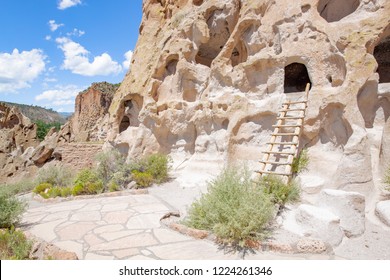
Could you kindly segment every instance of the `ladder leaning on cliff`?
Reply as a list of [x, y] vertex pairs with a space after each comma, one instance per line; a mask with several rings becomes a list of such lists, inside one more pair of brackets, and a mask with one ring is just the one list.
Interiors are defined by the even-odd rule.
[[294, 101], [288, 100], [282, 104], [282, 107], [279, 111], [276, 124], [273, 126], [275, 131], [271, 134], [271, 138], [268, 144], [268, 149], [263, 152], [263, 158], [260, 162], [262, 166], [260, 170], [256, 172], [262, 175], [278, 175], [283, 177], [285, 182], [289, 182], [292, 175], [292, 167], [293, 161], [298, 155], [299, 139], [303, 129], [303, 124], [306, 112], [309, 92], [310, 88], [310, 84], [308, 83], [305, 90], [304, 100], [300, 101]]

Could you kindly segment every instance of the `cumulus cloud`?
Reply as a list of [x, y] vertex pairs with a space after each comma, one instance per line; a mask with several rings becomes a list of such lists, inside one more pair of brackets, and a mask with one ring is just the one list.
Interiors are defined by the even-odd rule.
[[58, 24], [54, 21], [56, 20], [49, 20], [48, 24], [51, 31], [53, 32], [57, 30], [59, 28], [65, 25], [63, 24]]
[[129, 69], [130, 67], [131, 62], [133, 54], [133, 52], [134, 51], [130, 50], [129, 51], [125, 53], [124, 58], [125, 56], [125, 60], [122, 64], [124, 69]]
[[38, 49], [33, 49], [30, 51], [25, 51], [19, 52], [19, 49], [14, 49], [12, 53], [0, 53], [0, 92], [14, 92], [20, 89], [30, 87], [30, 83], [34, 81], [45, 69], [45, 60], [46, 58], [42, 51]]
[[60, 86], [60, 85], [53, 89], [47, 90], [36, 96], [35, 99], [37, 101], [43, 101], [47, 102], [47, 105], [54, 106], [74, 105], [75, 100], [76, 95], [83, 90], [79, 87], [75, 85]]
[[68, 32], [67, 35], [68, 36], [70, 37], [71, 36], [81, 37], [82, 36], [85, 34], [85, 31], [79, 30], [76, 28], [74, 28], [72, 32]]
[[71, 7], [81, 4], [81, 0], [60, 0], [58, 3], [58, 9], [63, 10], [64, 10]]
[[48, 36], [45, 36], [45, 40], [50, 41], [52, 39], [50, 35], [46, 35]]
[[84, 47], [68, 38], [64, 37], [56, 39], [58, 46], [64, 53], [65, 58], [61, 69], [69, 70], [73, 73], [85, 76], [92, 76], [101, 75], [106, 76], [114, 74], [118, 74], [122, 71], [122, 67], [115, 61], [113, 61], [110, 55], [106, 53], [94, 57], [92, 62], [89, 61], [89, 52]]

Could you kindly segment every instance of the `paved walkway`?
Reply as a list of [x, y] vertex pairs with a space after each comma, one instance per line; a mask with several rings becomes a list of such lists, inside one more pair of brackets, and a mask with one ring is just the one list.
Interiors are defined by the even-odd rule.
[[[183, 210], [185, 204], [198, 194], [199, 190], [183, 190], [179, 193], [180, 188], [176, 185], [171, 183], [162, 187], [155, 187], [150, 190], [150, 194], [138, 195], [131, 195], [112, 197], [100, 197], [52, 203], [39, 203], [35, 201], [30, 201], [30, 206], [23, 219], [24, 229], [32, 234], [65, 250], [75, 252], [80, 259], [136, 259], [140, 260], [155, 259], [173, 260], [178, 259], [188, 260], [193, 259], [239, 259], [243, 257], [238, 253], [226, 253], [210, 240], [196, 240], [169, 229], [160, 223], [160, 218], [169, 211], [176, 210]], [[305, 255], [293, 255], [270, 253], [247, 254], [244, 259], [330, 259], [334, 256], [318, 255], [311, 256]], [[187, 199], [181, 199], [182, 195]]]

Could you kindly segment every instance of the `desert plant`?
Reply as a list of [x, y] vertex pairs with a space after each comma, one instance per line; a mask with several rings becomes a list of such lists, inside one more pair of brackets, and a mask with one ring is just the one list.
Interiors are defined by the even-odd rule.
[[292, 173], [295, 174], [301, 173], [303, 171], [307, 170], [307, 169], [309, 162], [308, 150], [307, 149], [303, 149], [298, 156], [294, 158], [292, 165]]
[[103, 184], [107, 184], [112, 178], [115, 172], [116, 173], [125, 163], [125, 159], [120, 152], [114, 149], [107, 151], [98, 154], [96, 158], [98, 163], [96, 171], [99, 177], [103, 182]]
[[260, 178], [256, 183], [262, 190], [263, 188], [264, 193], [270, 196], [273, 203], [277, 204], [282, 206], [289, 202], [294, 202], [299, 200], [300, 194], [300, 189], [298, 185], [295, 181], [291, 181], [289, 184], [284, 183], [280, 177], [270, 175], [266, 176]]
[[50, 183], [41, 183], [35, 187], [33, 191], [34, 193], [39, 194], [45, 193], [46, 191], [53, 187], [54, 186]]
[[140, 187], [145, 188], [150, 186], [153, 182], [153, 175], [147, 171], [143, 172], [136, 170], [131, 174], [133, 174], [133, 178], [139, 188]]
[[32, 246], [32, 242], [27, 239], [23, 233], [23, 232], [12, 229], [7, 229], [0, 232], [0, 259], [5, 260], [5, 259], [18, 260], [24, 260], [29, 258], [30, 251]]
[[261, 240], [266, 234], [266, 229], [272, 219], [274, 207], [269, 196], [260, 188], [256, 187], [251, 180], [249, 171], [230, 168], [223, 171], [216, 179], [209, 183], [208, 188], [208, 193], [202, 195], [200, 199], [196, 201], [191, 205], [188, 216], [184, 223], [188, 226], [199, 229], [212, 231], [222, 242], [241, 246], [245, 246], [251, 241]]
[[27, 206], [28, 205], [24, 202], [12, 196], [0, 195], [0, 228], [9, 228], [19, 222], [21, 217]]
[[53, 185], [54, 186], [68, 186], [72, 184], [74, 177], [72, 170], [64, 166], [60, 165], [56, 166], [51, 166], [45, 167], [39, 170], [37, 178], [38, 184], [43, 183], [48, 183]]
[[60, 196], [63, 197], [67, 197], [72, 195], [72, 188], [70, 187], [64, 187], [60, 189], [62, 190], [61, 191]]
[[72, 189], [71, 193], [73, 196], [77, 196], [82, 194], [84, 190], [84, 187], [82, 183], [77, 183]]
[[5, 184], [1, 184], [0, 187], [0, 194], [3, 194], [9, 196], [16, 195], [22, 193], [28, 192], [34, 189], [34, 188], [37, 184], [35, 180], [30, 179], [26, 179], [15, 183]]
[[390, 168], [389, 166], [385, 174], [384, 178], [384, 182], [386, 185], [385, 189], [389, 191], [390, 191]]
[[89, 182], [96, 182], [100, 179], [98, 174], [95, 170], [87, 169], [83, 169], [78, 173], [76, 178], [75, 180], [75, 184], [81, 184], [83, 185]]
[[153, 178], [156, 183], [160, 184], [167, 181], [168, 179], [168, 173], [170, 169], [170, 164], [171, 160], [169, 156], [162, 154], [154, 154], [145, 158], [145, 167], [146, 171], [152, 174]]
[[114, 192], [119, 190], [120, 189], [119, 185], [115, 182], [114, 181], [110, 181], [108, 185], [108, 191], [110, 192]]

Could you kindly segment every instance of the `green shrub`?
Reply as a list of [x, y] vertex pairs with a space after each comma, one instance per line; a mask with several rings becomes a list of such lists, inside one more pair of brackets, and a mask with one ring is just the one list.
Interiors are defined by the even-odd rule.
[[146, 171], [152, 174], [153, 178], [156, 183], [160, 184], [167, 181], [168, 179], [168, 173], [170, 169], [170, 159], [167, 155], [159, 154], [155, 154], [148, 156], [145, 160], [145, 167]]
[[84, 187], [82, 183], [77, 183], [73, 188], [71, 192], [73, 196], [77, 196], [82, 194], [84, 190]]
[[116, 182], [112, 181], [110, 181], [108, 185], [108, 191], [110, 192], [114, 192], [119, 190], [120, 188]]
[[0, 259], [3, 260], [9, 259], [12, 260], [24, 260], [29, 258], [30, 251], [32, 246], [32, 242], [28, 241], [23, 232], [12, 230], [7, 229], [0, 232]]
[[133, 182], [132, 173], [134, 170], [138, 170], [135, 166], [134, 164], [123, 164], [119, 169], [118, 171], [114, 173], [110, 181], [111, 182], [113, 182], [118, 185], [118, 187], [122, 186], [124, 187], [128, 185], [132, 180]]
[[61, 187], [61, 192], [60, 196], [63, 197], [67, 197], [72, 195], [72, 188], [70, 187], [63, 187], [62, 189]]
[[84, 185], [83, 193], [86, 194], [90, 195], [95, 194], [99, 194], [103, 192], [104, 191], [104, 187], [102, 181], [98, 181], [94, 182], [89, 182]]
[[303, 149], [298, 156], [299, 157], [294, 158], [292, 165], [292, 173], [295, 174], [301, 173], [302, 171], [307, 170], [307, 169], [309, 162], [308, 150], [307, 149]]
[[9, 228], [19, 222], [21, 217], [27, 206], [26, 202], [21, 201], [16, 198], [12, 196], [0, 195], [0, 228]]
[[99, 181], [99, 177], [96, 171], [89, 169], [82, 169], [77, 175], [75, 182], [76, 186], [77, 184], [81, 184], [83, 185], [90, 182], [95, 182]]
[[42, 183], [35, 187], [36, 188], [32, 191], [37, 194], [41, 194], [46, 192], [46, 190], [50, 189], [54, 186], [50, 183]]
[[60, 187], [53, 187], [49, 189], [48, 190], [46, 194], [48, 199], [49, 198], [54, 198], [60, 196], [61, 196], [61, 192], [62, 188]]
[[96, 171], [99, 177], [103, 182], [103, 184], [107, 184], [112, 178], [112, 177], [120, 168], [122, 166], [125, 164], [125, 159], [120, 152], [114, 149], [112, 150], [106, 151], [98, 154], [96, 158], [98, 163]]
[[153, 182], [153, 176], [151, 173], [147, 172], [141, 172], [137, 170], [136, 170], [131, 174], [133, 174], [133, 178], [135, 182], [136, 182], [138, 187], [141, 187], [145, 188], [150, 186]]
[[285, 184], [280, 177], [272, 176], [267, 176], [261, 177], [257, 183], [259, 188], [263, 189], [264, 193], [270, 196], [273, 203], [278, 204], [282, 206], [289, 202], [294, 202], [299, 200], [300, 194], [300, 189], [296, 182], [292, 180], [289, 184]]
[[3, 194], [9, 196], [15, 195], [23, 193], [28, 192], [34, 189], [34, 188], [37, 184], [35, 180], [27, 179], [15, 183], [9, 184], [1, 184], [0, 187], [0, 195]]
[[38, 120], [34, 122], [37, 126], [37, 137], [40, 141], [44, 140], [44, 139], [51, 128], [54, 127], [56, 128], [56, 131], [59, 131], [61, 126], [61, 123], [57, 122], [50, 123], [46, 123], [40, 120]]
[[37, 178], [38, 184], [43, 183], [48, 183], [53, 185], [54, 186], [68, 186], [72, 185], [74, 179], [73, 172], [68, 168], [64, 166], [60, 165], [58, 166], [51, 166], [45, 167], [39, 170]]
[[274, 207], [269, 196], [265, 194], [263, 190], [257, 187], [251, 181], [249, 172], [236, 169], [226, 169], [214, 180], [208, 186], [208, 193], [203, 195], [199, 200], [194, 202], [190, 207], [188, 216], [184, 223], [188, 226], [199, 229], [212, 231], [222, 242], [235, 245], [246, 246], [247, 242], [261, 240], [265, 235], [266, 229], [270, 222], [273, 216]]

